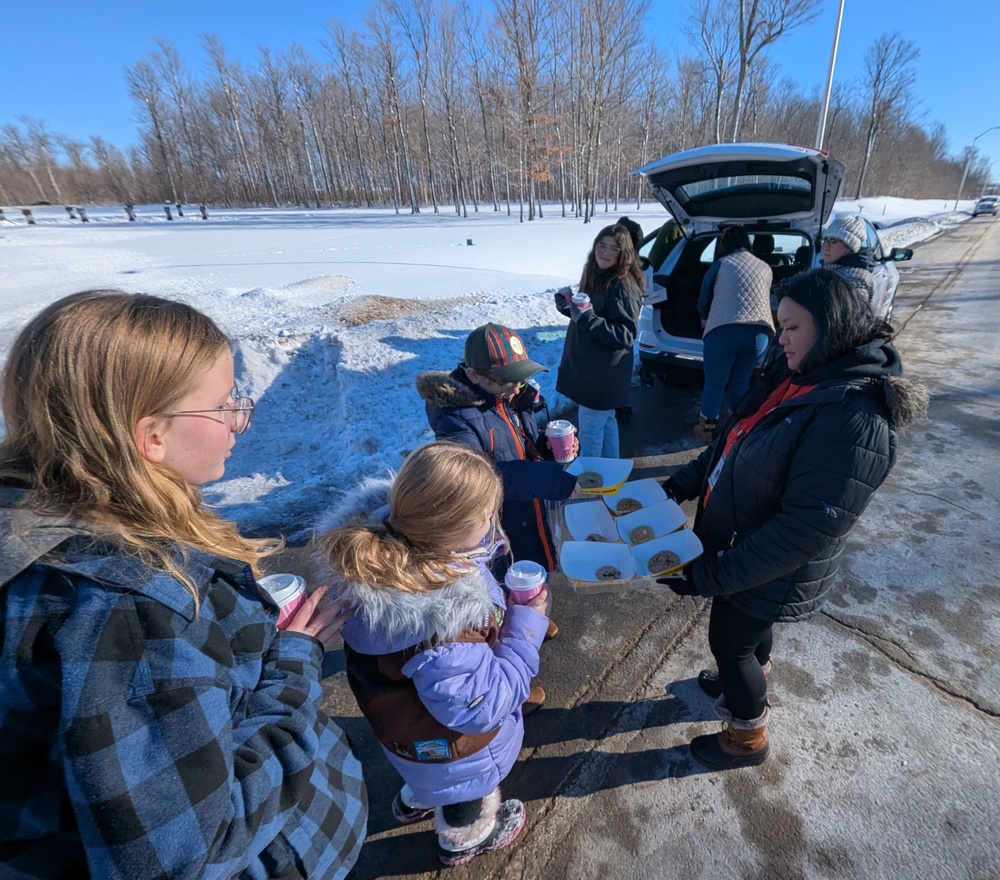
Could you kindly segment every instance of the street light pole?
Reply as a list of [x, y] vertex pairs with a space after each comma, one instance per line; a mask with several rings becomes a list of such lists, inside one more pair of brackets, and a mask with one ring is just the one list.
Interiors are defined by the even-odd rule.
[[1000, 158], [992, 162], [988, 167], [989, 167], [980, 196], [980, 198], [986, 194], [986, 190], [991, 186], [992, 168], [1000, 162]]
[[816, 139], [816, 148], [821, 150], [823, 145], [834, 72], [845, 2], [845, 0], [840, 0], [832, 47], [824, 96]]
[[975, 149], [975, 144], [977, 140], [987, 133], [996, 129], [1000, 129], [1000, 125], [995, 125], [985, 130], [974, 138], [971, 146], [968, 151], [957, 196], [953, 210], [957, 210], [959, 201], [966, 181], [967, 175]]

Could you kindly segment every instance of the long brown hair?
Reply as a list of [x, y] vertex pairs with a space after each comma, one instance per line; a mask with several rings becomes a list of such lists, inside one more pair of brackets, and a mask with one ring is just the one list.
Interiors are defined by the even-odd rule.
[[409, 592], [428, 592], [454, 582], [473, 566], [454, 554], [467, 548], [461, 546], [469, 531], [485, 519], [496, 523], [502, 496], [502, 483], [491, 460], [473, 448], [451, 441], [434, 441], [417, 449], [408, 456], [395, 479], [390, 494], [390, 514], [385, 524], [372, 526], [350, 525], [316, 536], [313, 545], [335, 576], [374, 588], [389, 587]]
[[[630, 281], [641, 291], [643, 287], [643, 280], [630, 233], [624, 226], [616, 224], [604, 228], [596, 235], [581, 276], [579, 290], [588, 293], [605, 291], [615, 283]], [[607, 270], [601, 270], [597, 264], [595, 254], [597, 243], [606, 237], [613, 237], [619, 250], [618, 258], [615, 265]]]
[[174, 560], [179, 544], [247, 562], [256, 570], [259, 560], [276, 549], [276, 543], [244, 539], [234, 526], [206, 508], [198, 491], [167, 465], [151, 463], [142, 456], [134, 434], [140, 419], [172, 410], [231, 344], [215, 322], [188, 305], [153, 296], [113, 290], [90, 290], [67, 296], [44, 309], [25, 327], [12, 346], [3, 374], [3, 409], [7, 435], [0, 447], [0, 481], [18, 483], [31, 490], [26, 505], [37, 511], [70, 518], [111, 539], [152, 566], [177, 576], [198, 600], [195, 589]]

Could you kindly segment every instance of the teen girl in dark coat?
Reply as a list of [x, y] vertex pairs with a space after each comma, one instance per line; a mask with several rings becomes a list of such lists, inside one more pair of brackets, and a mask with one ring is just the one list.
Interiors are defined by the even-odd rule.
[[698, 736], [691, 744], [693, 756], [708, 766], [721, 769], [759, 764], [767, 757], [767, 684], [774, 623], [804, 620], [819, 611], [833, 585], [846, 537], [896, 462], [896, 431], [915, 421], [927, 409], [926, 389], [903, 378], [899, 353], [890, 345], [891, 331], [835, 272], [816, 270], [795, 276], [781, 292], [778, 313], [784, 357], [776, 359], [739, 403], [713, 445], [666, 481], [665, 488], [678, 500], [699, 499], [694, 529], [705, 551], [680, 577], [662, 580], [678, 594], [713, 597], [708, 638], [719, 672], [702, 671], [698, 683], [717, 699], [717, 714], [730, 725], [719, 736]]
[[642, 279], [630, 234], [624, 226], [614, 225], [602, 229], [596, 237], [582, 274], [579, 290], [589, 295], [591, 301], [581, 308], [566, 301], [561, 292], [555, 295], [557, 309], [573, 320], [568, 328], [557, 380], [557, 390], [578, 404], [580, 455], [618, 458], [619, 438], [614, 408], [628, 405], [633, 364], [633, 349], [642, 302]]

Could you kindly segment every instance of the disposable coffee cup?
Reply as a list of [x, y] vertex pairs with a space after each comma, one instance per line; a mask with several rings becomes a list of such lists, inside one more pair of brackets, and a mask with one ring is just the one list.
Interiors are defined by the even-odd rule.
[[557, 462], [562, 463], [570, 462], [576, 457], [574, 453], [574, 440], [576, 429], [572, 423], [566, 420], [552, 420], [547, 423], [545, 433], [549, 441], [549, 445]]
[[280, 607], [277, 625], [279, 629], [284, 629], [305, 601], [307, 597], [305, 580], [299, 576], [289, 573], [281, 573], [263, 577], [258, 580], [258, 584], [267, 591], [271, 598]]
[[571, 287], [568, 286], [561, 288], [558, 292], [563, 298], [566, 305], [568, 306], [573, 296], [573, 292]]
[[586, 305], [590, 302], [590, 298], [587, 293], [580, 291], [572, 295], [572, 303], [578, 307], [582, 307]]
[[509, 592], [509, 599], [513, 604], [525, 605], [537, 596], [545, 586], [547, 581], [547, 572], [543, 566], [530, 560], [514, 562], [505, 574], [505, 584]]

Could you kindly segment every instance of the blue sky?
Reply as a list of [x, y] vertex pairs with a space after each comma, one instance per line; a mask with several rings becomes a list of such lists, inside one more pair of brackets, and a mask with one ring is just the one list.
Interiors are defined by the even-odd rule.
[[[155, 36], [173, 43], [193, 70], [205, 61], [199, 38], [204, 32], [218, 35], [231, 56], [251, 61], [261, 45], [280, 52], [296, 42], [319, 58], [325, 23], [335, 16], [356, 24], [358, 3], [341, 0], [292, 0], [282, 3], [257, 0], [101, 0], [96, 4], [71, 0], [1, 0], [0, 13], [0, 126], [24, 114], [44, 119], [50, 130], [82, 139], [96, 133], [121, 146], [135, 141], [135, 117], [122, 69], [155, 48]], [[864, 52], [880, 34], [899, 31], [921, 49], [917, 75], [918, 115], [945, 124], [951, 152], [957, 154], [979, 134], [1000, 122], [1000, 4], [994, 0], [910, 0], [846, 0], [835, 79], [846, 83], [861, 74]], [[821, 90], [825, 83], [838, 0], [826, 0], [818, 22], [783, 39], [771, 53], [784, 75], [791, 76], [808, 92]], [[661, 47], [671, 54], [681, 38], [677, 29], [688, 3], [683, 0], [652, 0], [648, 21]], [[982, 154], [1000, 161], [1000, 130], [982, 135], [976, 144]]]

